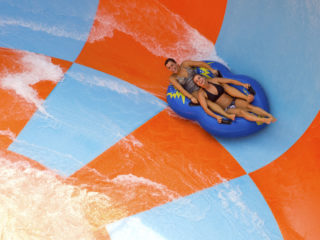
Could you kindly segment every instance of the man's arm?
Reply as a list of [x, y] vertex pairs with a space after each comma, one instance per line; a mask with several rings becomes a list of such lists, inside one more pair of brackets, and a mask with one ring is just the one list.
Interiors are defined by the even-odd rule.
[[208, 64], [204, 62], [200, 61], [192, 61], [186, 60], [188, 61], [184, 61], [181, 65], [185, 67], [201, 67], [206, 68], [212, 72], [213, 74], [217, 76], [218, 75], [218, 71], [214, 69]]

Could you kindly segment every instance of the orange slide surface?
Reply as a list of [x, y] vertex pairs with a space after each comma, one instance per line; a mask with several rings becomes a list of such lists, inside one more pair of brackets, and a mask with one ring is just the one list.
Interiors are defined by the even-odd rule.
[[[99, 0], [89, 33], [83, 40], [61, 30], [53, 37], [74, 38], [84, 43], [73, 61], [48, 55], [31, 47], [22, 49], [0, 42], [0, 162], [4, 166], [0, 173], [8, 179], [0, 177], [0, 195], [6, 196], [0, 202], [14, 195], [17, 200], [16, 211], [12, 221], [9, 214], [5, 214], [0, 225], [0, 237], [6, 226], [12, 237], [17, 226], [21, 226], [21, 237], [35, 234], [48, 227], [40, 216], [44, 211], [49, 224], [59, 227], [59, 223], [77, 226], [72, 230], [87, 239], [119, 239], [116, 234], [108, 233], [108, 226], [167, 205], [180, 199], [188, 199], [204, 191], [245, 179], [249, 185], [253, 182], [265, 209], [270, 209], [270, 214], [281, 233], [274, 239], [297, 240], [318, 240], [320, 235], [320, 190], [319, 186], [320, 180], [320, 116], [319, 112], [304, 133], [288, 150], [265, 166], [250, 172], [238, 160], [219, 140], [204, 131], [198, 124], [180, 117], [165, 104], [169, 73], [164, 66], [166, 57], [173, 57], [180, 61], [194, 57], [207, 58], [198, 48], [215, 51], [214, 45], [218, 39], [229, 4], [227, 0], [202, 0], [196, 1], [142, 0]], [[53, 118], [46, 110], [46, 101], [59, 91], [58, 84], [68, 81], [67, 74], [76, 66], [83, 66], [119, 79], [156, 97], [164, 107], [131, 131], [122, 135], [120, 140], [105, 149], [69, 176], [62, 176], [57, 169], [50, 169], [43, 163], [9, 148], [16, 142], [24, 142], [19, 137], [39, 112], [45, 114], [44, 121]], [[3, 18], [0, 10], [0, 26], [27, 28], [31, 31], [52, 34], [54, 27], [43, 30], [45, 24], [35, 25], [31, 21], [25, 24]], [[23, 212], [24, 204], [30, 205], [40, 199], [29, 212]], [[22, 224], [25, 220], [24, 216], [35, 219], [34, 225]], [[65, 124], [62, 120], [52, 127], [52, 132], [59, 132], [59, 126]], [[50, 79], [46, 79], [45, 69], [52, 69]], [[20, 81], [24, 77], [32, 80], [27, 84]], [[32, 81], [33, 76], [41, 76], [39, 80]], [[59, 153], [63, 157], [69, 158], [68, 153]], [[8, 206], [3, 212], [9, 212], [12, 201]], [[58, 152], [51, 148], [48, 155]], [[25, 183], [20, 189], [16, 182]], [[215, 199], [222, 199], [220, 191]], [[50, 199], [57, 199], [57, 203], [52, 203]], [[7, 83], [11, 81], [17, 80], [16, 84]], [[83, 137], [80, 133], [73, 138]], [[57, 11], [57, 18], [63, 13]], [[242, 203], [236, 202], [241, 209]], [[29, 165], [18, 165], [22, 162]], [[92, 151], [88, 145], [88, 152]]]

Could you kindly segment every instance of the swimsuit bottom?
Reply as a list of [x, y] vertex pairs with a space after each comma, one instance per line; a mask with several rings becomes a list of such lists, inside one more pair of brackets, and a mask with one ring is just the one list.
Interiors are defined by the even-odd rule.
[[233, 98], [233, 99], [229, 106], [225, 108], [225, 111], [227, 111], [227, 110], [236, 108], [235, 102], [236, 100], [236, 98]]

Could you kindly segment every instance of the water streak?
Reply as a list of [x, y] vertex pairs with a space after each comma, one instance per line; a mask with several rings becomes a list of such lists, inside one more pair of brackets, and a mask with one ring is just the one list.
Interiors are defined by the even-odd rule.
[[99, 9], [96, 16], [95, 22], [88, 40], [91, 43], [113, 37], [116, 31], [124, 33], [130, 36], [142, 45], [149, 51], [156, 56], [173, 57], [179, 61], [190, 59], [197, 60], [206, 59], [210, 59], [222, 61], [216, 54], [215, 48], [212, 42], [207, 39], [196, 30], [189, 25], [182, 17], [172, 12], [159, 2], [154, 0], [140, 1], [131, 1], [127, 0], [123, 1], [107, 0]]

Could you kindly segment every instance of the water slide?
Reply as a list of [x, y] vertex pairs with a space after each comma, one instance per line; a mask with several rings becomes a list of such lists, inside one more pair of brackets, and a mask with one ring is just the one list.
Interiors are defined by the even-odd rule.
[[[315, 0], [197, 0], [174, 1], [164, 0], [58, 0], [52, 1], [30, 0], [0, 0], [0, 239], [42, 239], [181, 240], [318, 240], [320, 235], [320, 162], [320, 100], [320, 47], [320, 2]], [[270, 104], [270, 111], [278, 120], [257, 133], [243, 138], [219, 138], [209, 135], [198, 124], [180, 117], [170, 110], [165, 100], [169, 74], [163, 64], [166, 57], [173, 57], [180, 62], [186, 59], [218, 61], [227, 65], [233, 73], [246, 75], [258, 80], [265, 90]]]

